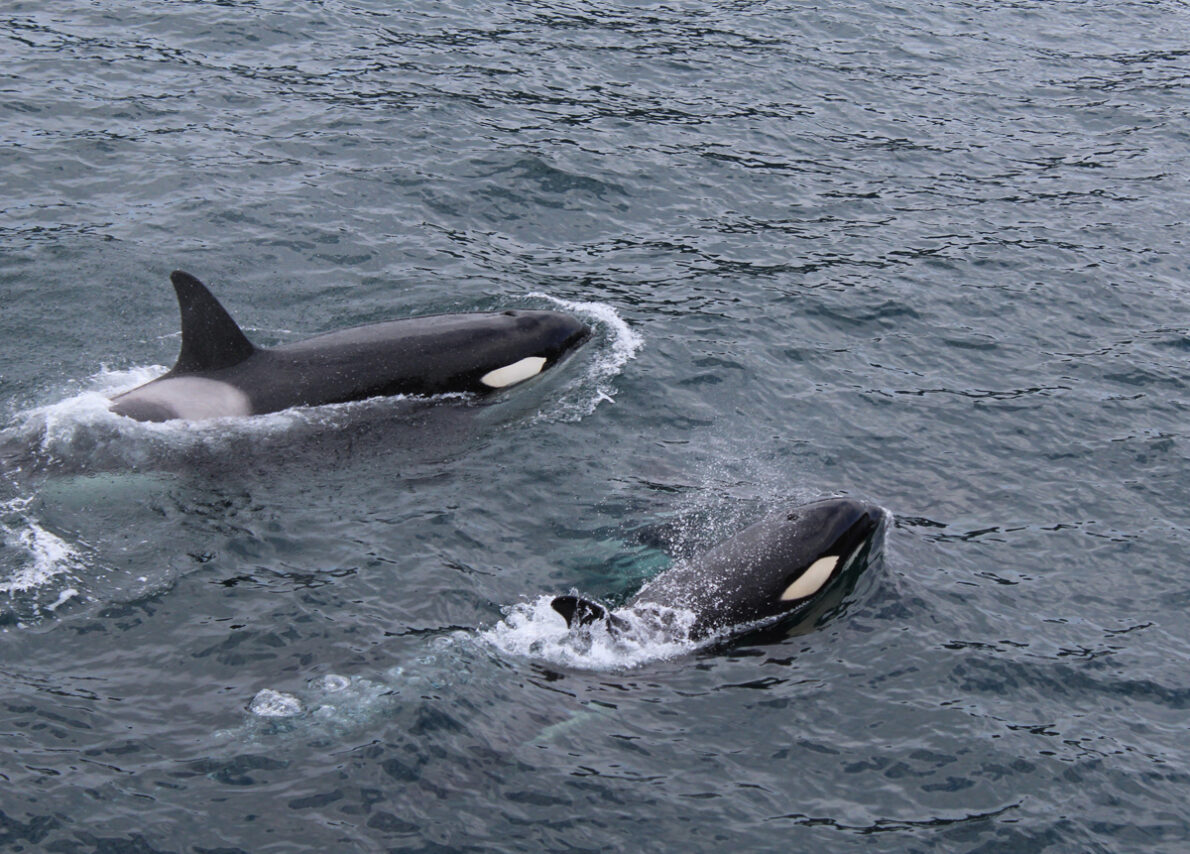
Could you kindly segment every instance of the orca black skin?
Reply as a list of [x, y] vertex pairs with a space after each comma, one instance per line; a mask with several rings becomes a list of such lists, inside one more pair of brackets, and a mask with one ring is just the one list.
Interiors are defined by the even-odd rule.
[[164, 376], [112, 398], [111, 411], [143, 422], [262, 414], [300, 405], [313, 406], [395, 395], [431, 395], [455, 392], [487, 393], [526, 380], [558, 362], [590, 336], [590, 329], [571, 315], [552, 311], [511, 311], [488, 313], [431, 315], [356, 327], [272, 348], [256, 348], [204, 285], [188, 273], [176, 271], [171, 274], [181, 313], [182, 345], [176, 365]]
[[[694, 616], [687, 632], [694, 641], [736, 627], [802, 615], [832, 593], [864, 562], [885, 520], [885, 512], [877, 506], [846, 498], [833, 498], [795, 507], [771, 515], [701, 555], [681, 562], [646, 584], [622, 610], [640, 613], [654, 606], [685, 610]], [[598, 603], [575, 596], [561, 596], [550, 603], [573, 627], [604, 621], [611, 631], [623, 631], [629, 622]]]

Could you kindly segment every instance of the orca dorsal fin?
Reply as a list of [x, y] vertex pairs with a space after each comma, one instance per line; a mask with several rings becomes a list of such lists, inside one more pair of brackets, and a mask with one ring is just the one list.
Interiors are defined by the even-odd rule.
[[608, 612], [602, 605], [573, 595], [555, 597], [551, 602], [551, 607], [565, 618], [569, 628], [577, 626], [584, 626], [599, 620], [605, 620], [608, 616]]
[[183, 374], [222, 369], [237, 365], [257, 351], [232, 318], [201, 281], [184, 271], [174, 271], [170, 277], [177, 295], [181, 317], [181, 351], [171, 374]]

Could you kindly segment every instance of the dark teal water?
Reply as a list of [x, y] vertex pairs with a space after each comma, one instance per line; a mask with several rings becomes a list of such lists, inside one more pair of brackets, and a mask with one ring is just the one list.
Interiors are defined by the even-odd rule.
[[[0, 10], [0, 294], [0, 849], [25, 852], [594, 851], [1184, 852], [1190, 844], [1190, 694], [1187, 245], [1190, 234], [1190, 10], [1176, 2], [699, 3], [17, 2]], [[257, 342], [269, 344], [370, 321], [438, 311], [567, 305], [594, 325], [596, 338], [561, 370], [494, 401], [387, 401], [196, 426], [130, 424], [106, 413], [105, 397], [171, 365], [179, 342], [168, 271], [181, 267], [208, 281]], [[843, 609], [810, 634], [706, 648], [575, 646], [545, 607], [546, 597], [572, 589], [617, 600], [672, 562], [787, 502], [833, 494], [874, 500], [895, 516], [883, 549]]]

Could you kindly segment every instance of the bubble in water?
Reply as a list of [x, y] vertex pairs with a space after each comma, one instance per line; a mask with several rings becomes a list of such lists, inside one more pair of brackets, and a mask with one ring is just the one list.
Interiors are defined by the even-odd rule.
[[263, 689], [255, 695], [249, 706], [249, 711], [256, 716], [270, 718], [281, 718], [298, 716], [302, 711], [302, 703], [292, 695], [276, 691], [272, 689]]
[[348, 677], [336, 674], [327, 674], [314, 680], [313, 687], [328, 693], [339, 693], [348, 689], [351, 685], [351, 681]]

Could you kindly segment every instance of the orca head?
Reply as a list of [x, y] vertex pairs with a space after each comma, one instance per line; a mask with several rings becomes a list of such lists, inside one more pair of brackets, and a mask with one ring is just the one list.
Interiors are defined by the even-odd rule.
[[791, 508], [778, 520], [780, 540], [790, 545], [786, 550], [787, 562], [773, 578], [767, 593], [774, 598], [768, 605], [774, 614], [796, 610], [834, 585], [842, 576], [860, 569], [884, 524], [885, 512], [877, 506], [847, 498], [833, 498]]
[[[730, 638], [731, 643], [773, 644], [792, 636], [810, 633], [844, 610], [866, 569], [879, 559], [887, 517], [883, 508], [846, 498], [834, 498], [796, 507], [770, 517], [755, 528], [767, 527], [766, 535], [752, 542], [751, 547], [763, 546], [771, 560], [764, 570], [749, 577], [755, 586], [749, 609], [735, 614], [746, 629]], [[712, 627], [723, 628], [724, 623], [712, 623]]]
[[679, 563], [644, 585], [630, 605], [655, 604], [686, 609], [695, 616], [689, 634], [696, 638], [813, 611], [818, 603], [843, 598], [867, 564], [874, 544], [878, 544], [885, 514], [881, 508], [850, 499], [834, 498], [799, 506], [771, 514], [708, 551]]
[[511, 310], [503, 312], [503, 316], [510, 318], [515, 325], [516, 331], [527, 340], [535, 341], [538, 355], [546, 357], [550, 362], [555, 361], [586, 341], [591, 335], [590, 328], [572, 315], [561, 312], [545, 310]]

